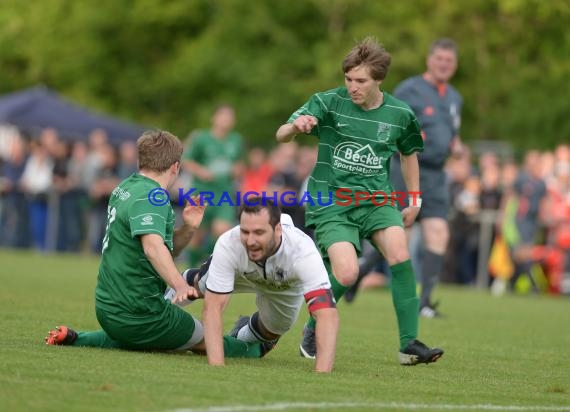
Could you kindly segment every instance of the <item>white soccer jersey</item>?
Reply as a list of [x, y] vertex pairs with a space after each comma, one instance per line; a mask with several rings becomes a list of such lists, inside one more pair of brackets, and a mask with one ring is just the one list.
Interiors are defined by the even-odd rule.
[[320, 255], [312, 239], [296, 227], [288, 214], [281, 214], [282, 242], [277, 252], [268, 258], [263, 266], [249, 260], [246, 249], [240, 241], [240, 227], [236, 226], [221, 236], [216, 243], [206, 282], [206, 288], [215, 293], [223, 293], [255, 291], [265, 292], [271, 295], [292, 296], [301, 296], [314, 290], [331, 288], [327, 272]]

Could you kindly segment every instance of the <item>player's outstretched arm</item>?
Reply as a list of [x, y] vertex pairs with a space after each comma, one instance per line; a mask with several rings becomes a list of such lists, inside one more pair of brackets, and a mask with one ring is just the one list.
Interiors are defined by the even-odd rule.
[[316, 341], [317, 347], [316, 356], [315, 371], [327, 373], [331, 372], [333, 368], [336, 350], [336, 345], [339, 323], [338, 313], [336, 308], [324, 308], [316, 310], [312, 313], [316, 320]]
[[222, 313], [230, 298], [230, 294], [218, 294], [206, 290], [204, 298], [203, 319], [205, 344], [207, 354], [208, 364], [216, 366], [223, 366], [225, 362], [224, 358]]
[[334, 297], [331, 288], [327, 272], [320, 255], [313, 242], [306, 246], [312, 248], [312, 252], [308, 254], [303, 258], [298, 260], [296, 266], [300, 269], [298, 274], [300, 279], [306, 286], [304, 297], [309, 311], [316, 321], [316, 328], [315, 332], [316, 342], [316, 356], [315, 371], [328, 373], [332, 371], [336, 349], [336, 342], [339, 324], [339, 320]]
[[310, 133], [313, 127], [317, 125], [317, 120], [314, 116], [306, 115], [302, 115], [297, 118], [291, 123], [287, 123], [283, 125], [277, 130], [276, 134], [276, 138], [278, 142], [283, 143], [289, 142], [293, 140], [297, 134], [302, 133]]
[[141, 236], [141, 242], [145, 255], [158, 273], [168, 285], [173, 288], [176, 292], [172, 302], [176, 304], [190, 298], [194, 298], [198, 297], [198, 292], [181, 277], [168, 248], [165, 245], [162, 236], [155, 234], [145, 234]]

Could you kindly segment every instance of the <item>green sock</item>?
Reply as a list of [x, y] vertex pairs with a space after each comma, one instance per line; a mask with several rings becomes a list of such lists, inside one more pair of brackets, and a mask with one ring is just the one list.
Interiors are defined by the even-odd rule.
[[224, 349], [224, 353], [225, 357], [232, 358], [240, 357], [245, 358], [261, 358], [261, 348], [260, 343], [250, 343], [242, 341], [230, 336], [223, 336]]
[[[261, 356], [260, 343], [248, 343], [229, 336], [224, 336], [224, 352], [226, 357], [234, 357], [257, 358]], [[78, 336], [73, 345], [74, 346], [109, 348], [123, 348], [123, 346], [118, 342], [112, 339], [102, 330], [98, 331], [90, 332], [78, 332]]]
[[313, 329], [315, 329], [316, 325], [316, 323], [315, 319], [311, 316], [307, 322], [305, 326], [308, 328]]
[[400, 341], [400, 350], [404, 349], [409, 341], [416, 338], [418, 333], [419, 300], [417, 296], [415, 276], [412, 266], [411, 261], [408, 260], [391, 266], [390, 267], [392, 275], [391, 286], [392, 298], [397, 318]]
[[[332, 273], [332, 269], [330, 264], [330, 260], [328, 258], [324, 258], [323, 261], [327, 270], [329, 276], [329, 280], [331, 284], [331, 288], [336, 302], [338, 303], [346, 291], [349, 287], [342, 285], [338, 281]], [[315, 329], [316, 323], [315, 318], [311, 317], [308, 321], [306, 325], [309, 328]]]
[[75, 346], [97, 347], [100, 348], [120, 348], [122, 347], [119, 342], [116, 341], [109, 337], [102, 329], [98, 331], [86, 332], [77, 332], [78, 336], [72, 345]]

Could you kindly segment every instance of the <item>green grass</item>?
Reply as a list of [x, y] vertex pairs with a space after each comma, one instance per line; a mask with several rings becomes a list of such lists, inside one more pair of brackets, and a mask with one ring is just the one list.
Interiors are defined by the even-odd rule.
[[[570, 410], [570, 299], [541, 296], [492, 298], [488, 293], [471, 289], [441, 287], [437, 292], [448, 318], [441, 320], [420, 320], [420, 338], [429, 344], [444, 347], [446, 354], [437, 364], [403, 368], [397, 362], [397, 331], [390, 295], [385, 289], [362, 293], [353, 305], [340, 304], [341, 324], [335, 370], [330, 376], [312, 373], [312, 362], [299, 358], [297, 346], [306, 312], [273, 352], [261, 360], [229, 359], [225, 368], [208, 367], [204, 357], [190, 354], [156, 354], [69, 347], [48, 347], [42, 343], [47, 330], [58, 324], [65, 324], [81, 330], [98, 329], [94, 311], [94, 291], [98, 260], [87, 256], [48, 256], [0, 250], [0, 309], [2, 321], [0, 395], [4, 411], [126, 411], [213, 410], [208, 407], [227, 406], [239, 410], [236, 406], [301, 403], [315, 405], [286, 410], [317, 410], [331, 404], [325, 410], [379, 410], [411, 409], [414, 403], [423, 410], [441, 410], [444, 405], [492, 405], [529, 407], [536, 406], [546, 410]], [[235, 295], [225, 314], [225, 326], [229, 329], [238, 315], [251, 313], [254, 308], [254, 295]], [[187, 309], [201, 317], [201, 305], [198, 301]]]

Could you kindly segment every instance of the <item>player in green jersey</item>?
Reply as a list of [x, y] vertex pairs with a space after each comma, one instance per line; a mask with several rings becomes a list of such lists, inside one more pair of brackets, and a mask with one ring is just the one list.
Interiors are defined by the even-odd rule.
[[[317, 202], [307, 205], [307, 226], [314, 227], [317, 243], [328, 266], [330, 279], [335, 297], [338, 301], [358, 276], [358, 259], [361, 238], [369, 239], [388, 261], [392, 274], [392, 296], [398, 322], [400, 342], [399, 358], [402, 365], [433, 362], [443, 355], [442, 349], [431, 349], [417, 339], [418, 329], [418, 302], [414, 272], [410, 260], [404, 227], [412, 224], [421, 207], [417, 153], [424, 148], [417, 119], [407, 104], [380, 90], [380, 86], [387, 74], [392, 57], [370, 36], [358, 44], [348, 53], [342, 64], [346, 86], [315, 94], [277, 130], [276, 137], [279, 142], [289, 142], [299, 133], [313, 134], [319, 138], [318, 159], [307, 186], [313, 200], [331, 196], [332, 202]], [[413, 199], [408, 207], [400, 213], [397, 206], [402, 193], [394, 193], [389, 177], [390, 159], [395, 152], [401, 153], [402, 169], [408, 193]], [[315, 321], [311, 318], [304, 329], [300, 350], [302, 356], [314, 358], [316, 352], [315, 339]]]
[[[103, 240], [102, 255], [95, 294], [96, 302], [96, 315], [102, 330], [90, 332], [77, 332], [64, 326], [52, 330], [46, 338], [46, 343], [138, 350], [191, 350], [202, 353], [205, 349], [202, 324], [181, 308], [173, 304], [198, 296], [197, 291], [180, 276], [173, 259], [187, 245], [203, 218], [204, 206], [187, 204], [182, 212], [183, 226], [174, 230], [175, 216], [165, 191], [173, 185], [179, 174], [183, 147], [178, 138], [170, 133], [157, 131], [146, 133], [137, 140], [139, 170], [122, 182], [113, 191], [109, 200], [106, 232]], [[227, 356], [261, 357], [261, 349], [259, 345], [245, 343], [231, 337], [224, 337], [224, 349]], [[176, 292], [172, 302], [163, 298], [167, 285], [173, 288]]]
[[[214, 111], [211, 128], [192, 132], [189, 138], [189, 144], [185, 153], [183, 165], [193, 178], [193, 185], [197, 192], [203, 193], [208, 192], [214, 195], [213, 199], [215, 206], [207, 208], [202, 225], [190, 245], [189, 266], [194, 267], [212, 253], [215, 242], [219, 236], [232, 228], [236, 223], [236, 212], [233, 193], [235, 193], [234, 181], [242, 173], [243, 165], [243, 137], [233, 129], [236, 121], [235, 111], [232, 106], [225, 104], [220, 106]], [[233, 204], [223, 202], [217, 203], [223, 194], [230, 195]]]

